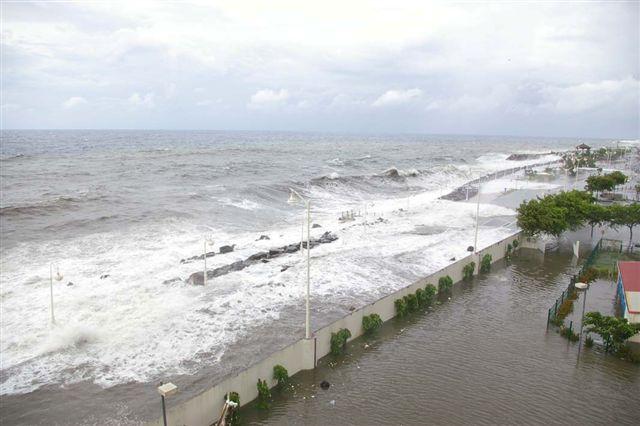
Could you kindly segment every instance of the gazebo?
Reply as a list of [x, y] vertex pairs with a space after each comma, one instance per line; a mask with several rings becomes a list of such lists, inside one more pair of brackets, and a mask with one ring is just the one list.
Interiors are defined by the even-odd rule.
[[581, 145], [576, 146], [576, 151], [583, 152], [589, 152], [591, 148], [591, 147], [583, 143], [579, 144]]

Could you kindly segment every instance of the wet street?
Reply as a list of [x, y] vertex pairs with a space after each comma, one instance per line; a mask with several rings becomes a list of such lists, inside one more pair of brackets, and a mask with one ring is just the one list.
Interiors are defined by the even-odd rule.
[[[570, 247], [565, 241], [558, 251], [545, 254], [522, 250], [509, 264], [497, 263], [491, 273], [455, 287], [452, 297], [430, 311], [417, 313], [405, 319], [395, 319], [386, 324], [373, 336], [355, 340], [348, 345], [347, 354], [336, 359], [324, 358], [318, 368], [295, 376], [289, 389], [273, 391], [273, 402], [269, 411], [258, 410], [254, 402], [241, 410], [243, 424], [415, 425], [420, 424], [636, 424], [640, 416], [640, 366], [601, 353], [598, 348], [584, 349], [579, 364], [577, 360], [577, 343], [570, 343], [551, 328], [546, 330], [546, 311], [566, 286], [570, 275], [578, 269], [572, 259]], [[586, 309], [612, 314], [615, 286], [611, 282], [597, 281], [591, 287]], [[567, 320], [580, 315], [583, 299], [577, 299], [574, 312]], [[328, 390], [320, 389], [319, 384], [324, 379], [332, 384]]]

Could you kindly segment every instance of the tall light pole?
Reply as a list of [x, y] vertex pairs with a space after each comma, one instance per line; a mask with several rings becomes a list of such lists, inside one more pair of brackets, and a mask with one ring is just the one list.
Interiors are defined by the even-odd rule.
[[480, 263], [477, 246], [478, 237], [479, 223], [479, 208], [480, 202], [481, 186], [479, 183], [478, 188], [477, 198], [476, 213], [476, 224], [475, 229], [474, 248], [474, 252], [478, 258], [477, 261], [478, 271], [480, 267]]
[[[300, 202], [304, 203], [307, 211], [307, 272], [306, 295], [306, 306], [305, 329], [305, 338], [310, 339], [310, 201], [305, 198], [292, 188], [290, 188], [290, 195], [287, 202], [290, 204], [296, 204]], [[303, 223], [303, 230], [304, 228], [304, 221]]]
[[586, 302], [587, 291], [589, 287], [589, 284], [580, 282], [575, 284], [575, 288], [576, 288], [583, 293], [583, 304], [581, 320], [580, 332], [579, 339], [578, 356], [578, 360], [579, 360], [582, 343], [582, 339], [584, 320], [584, 314], [585, 310]]
[[161, 396], [162, 405], [163, 421], [164, 426], [167, 426], [167, 424], [165, 398], [174, 394], [178, 391], [177, 386], [172, 383], [168, 383], [164, 384], [160, 381], [160, 386], [157, 388], [158, 392]]
[[207, 281], [207, 266], [206, 262], [207, 254], [207, 247], [208, 245], [213, 246], [214, 242], [213, 238], [210, 236], [205, 236], [204, 241], [204, 249], [203, 253], [204, 267], [203, 281], [203, 285], [206, 285]]
[[[54, 312], [53, 289], [53, 282], [54, 278], [53, 273], [53, 264], [50, 264], [50, 307], [51, 321], [51, 325], [55, 325], [56, 321], [55, 320]], [[63, 275], [59, 273], [59, 268], [56, 264], [56, 275], [55, 277], [56, 281], [60, 281], [63, 279]]]

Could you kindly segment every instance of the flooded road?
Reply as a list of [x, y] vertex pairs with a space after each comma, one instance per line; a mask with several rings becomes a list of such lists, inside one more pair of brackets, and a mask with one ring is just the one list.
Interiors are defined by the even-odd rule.
[[[497, 263], [491, 273], [456, 287], [452, 297], [428, 312], [419, 313], [402, 320], [392, 320], [373, 336], [353, 341], [344, 356], [334, 360], [326, 357], [315, 371], [304, 372], [294, 377], [291, 389], [273, 391], [273, 404], [268, 412], [256, 410], [254, 402], [242, 410], [243, 424], [333, 424], [347, 425], [486, 424], [635, 424], [640, 418], [640, 366], [600, 353], [597, 348], [583, 350], [581, 361], [577, 363], [577, 344], [568, 342], [551, 328], [546, 332], [547, 309], [567, 285], [570, 274], [577, 269], [572, 261], [570, 248], [564, 243], [557, 252], [543, 254], [532, 251], [522, 251], [508, 265]], [[606, 282], [595, 282], [592, 297], [587, 299], [587, 310], [598, 310], [611, 314], [614, 287]], [[329, 390], [321, 390], [318, 385], [323, 379], [331, 383]], [[581, 310], [581, 298], [575, 306], [576, 311]]]

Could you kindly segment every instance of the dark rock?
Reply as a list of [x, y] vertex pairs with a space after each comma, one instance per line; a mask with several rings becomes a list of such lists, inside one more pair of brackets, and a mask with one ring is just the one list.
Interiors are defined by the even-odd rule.
[[320, 387], [325, 390], [330, 388], [330, 383], [328, 381], [324, 380], [320, 383]]
[[349, 311], [353, 312], [354, 311], [357, 309], [353, 306], [350, 306], [349, 309]]
[[255, 241], [266, 240], [270, 240], [270, 237], [266, 235], [262, 235]]
[[247, 264], [246, 266], [244, 261], [238, 261], [236, 262], [235, 262], [230, 265], [230, 269], [234, 271], [238, 271], [242, 269], [245, 269], [243, 268], [249, 265]]
[[220, 247], [219, 250], [220, 253], [223, 254], [231, 252], [235, 251], [234, 250], [235, 244], [233, 245], [225, 245]]
[[320, 224], [314, 223], [312, 226], [312, 228], [321, 228], [322, 226]]
[[[198, 256], [193, 256], [186, 259], [181, 259], [180, 264], [189, 263], [198, 260], [203, 260], [205, 256], [201, 255], [196, 255]], [[207, 252], [206, 254], [206, 258], [215, 256], [216, 253], [212, 251], [213, 252]]]
[[194, 272], [196, 273], [191, 274], [188, 279], [187, 281], [189, 284], [196, 285], [204, 285], [204, 276], [203, 272]]
[[68, 281], [67, 286], [72, 286], [75, 284], [73, 282], [69, 282]]
[[269, 253], [267, 252], [259, 252], [250, 256], [247, 260], [250, 261], [256, 261], [267, 258], [269, 255]]
[[455, 261], [456, 259], [457, 258], [454, 257], [450, 258], [450, 261]]
[[289, 265], [285, 265], [281, 268], [281, 272], [283, 272], [290, 268], [290, 266]]
[[163, 284], [171, 284], [176, 282], [180, 282], [182, 281], [181, 278], [177, 277], [163, 281], [162, 285]]
[[285, 247], [284, 250], [287, 253], [293, 253], [299, 250], [300, 249], [300, 245], [298, 244], [290, 244]]
[[269, 257], [272, 257], [280, 255], [284, 253], [286, 251], [282, 248], [276, 248], [274, 249], [270, 249], [269, 252]]
[[111, 275], [107, 274], [104, 274], [100, 276], [100, 279], [105, 279], [109, 277]]
[[467, 250], [468, 252], [472, 252], [474, 251], [474, 247], [472, 246], [468, 246]]
[[[227, 274], [234, 271], [238, 271], [250, 266], [258, 262], [268, 263], [270, 258], [277, 257], [289, 253], [293, 253], [299, 250], [301, 246], [297, 243], [293, 243], [282, 247], [273, 248], [266, 252], [266, 251], [255, 253], [244, 260], [240, 260], [230, 264], [207, 271], [207, 279], [214, 278]], [[310, 240], [310, 247], [312, 248], [321, 244], [333, 242], [339, 238], [330, 232], [326, 232], [318, 239], [314, 239]], [[202, 272], [197, 272], [192, 274], [187, 280], [188, 284], [199, 285], [203, 285], [204, 281], [204, 277]], [[230, 246], [224, 246], [220, 247], [220, 253], [226, 253], [233, 250], [235, 245]], [[203, 259], [202, 255], [187, 259], [188, 262], [192, 259]], [[289, 266], [284, 266], [281, 271], [285, 271]], [[306, 248], [306, 241], [304, 244]]]

